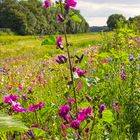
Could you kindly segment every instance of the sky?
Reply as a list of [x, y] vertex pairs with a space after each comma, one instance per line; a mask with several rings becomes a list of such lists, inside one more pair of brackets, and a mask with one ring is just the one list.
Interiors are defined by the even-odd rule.
[[129, 17], [133, 17], [137, 15], [140, 15], [140, 0], [74, 0], [77, 1], [77, 5], [76, 9], [79, 9], [81, 13], [85, 18], [87, 22], [88, 22], [90, 26], [101, 26], [106, 25], [106, 22], [108, 18], [111, 14], [117, 13], [122, 14], [128, 19]]

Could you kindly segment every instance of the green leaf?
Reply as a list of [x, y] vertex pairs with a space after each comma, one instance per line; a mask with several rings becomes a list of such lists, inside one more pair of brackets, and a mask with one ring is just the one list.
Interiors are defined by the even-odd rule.
[[24, 123], [19, 120], [15, 118], [13, 118], [10, 116], [4, 113], [0, 112], [0, 132], [16, 131], [21, 132], [29, 130], [28, 129], [24, 124]]
[[104, 112], [103, 110], [102, 116], [102, 120], [109, 123], [112, 123], [113, 119], [114, 121], [113, 114], [110, 110], [105, 110]]
[[45, 137], [46, 135], [45, 131], [41, 130], [43, 129], [35, 128], [30, 129], [32, 130], [36, 137]]
[[83, 22], [82, 21], [80, 17], [81, 16], [75, 15], [73, 15], [72, 18], [73, 20], [79, 23]]
[[51, 35], [49, 36], [43, 41], [41, 45], [56, 45], [56, 40], [55, 36]]

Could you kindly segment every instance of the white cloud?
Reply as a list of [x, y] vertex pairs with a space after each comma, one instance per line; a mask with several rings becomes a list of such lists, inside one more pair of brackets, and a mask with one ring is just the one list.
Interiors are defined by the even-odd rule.
[[[126, 18], [133, 17], [137, 15], [140, 15], [140, 0], [132, 0], [134, 1], [126, 0], [116, 0], [118, 1], [112, 0], [76, 0], [77, 2], [77, 6], [76, 8], [80, 10], [82, 15], [83, 15], [89, 24], [90, 26], [95, 25], [106, 25], [107, 18], [112, 14], [116, 13], [123, 14]], [[54, 1], [56, 0], [52, 0]]]

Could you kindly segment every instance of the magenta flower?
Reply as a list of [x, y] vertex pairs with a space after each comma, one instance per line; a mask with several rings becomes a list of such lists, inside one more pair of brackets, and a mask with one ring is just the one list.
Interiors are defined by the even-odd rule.
[[15, 95], [11, 94], [9, 96], [5, 96], [3, 102], [6, 103], [11, 103], [13, 101], [17, 101], [18, 99], [19, 98]]
[[70, 127], [76, 130], [79, 129], [80, 121], [78, 120], [74, 120], [70, 123]]
[[12, 109], [13, 107], [14, 112], [26, 112], [26, 109], [22, 108], [21, 104], [19, 103], [17, 103], [13, 101], [11, 103]]
[[56, 62], [60, 64], [66, 63], [67, 62], [67, 58], [65, 56], [61, 55], [57, 57], [59, 58], [55, 60], [57, 61]]
[[93, 108], [89, 107], [84, 109], [78, 114], [78, 119], [81, 123], [83, 121], [88, 117], [86, 116], [90, 116], [92, 112], [92, 109]]
[[105, 104], [101, 104], [100, 107], [99, 112], [101, 113], [106, 109], [106, 105]]
[[66, 4], [72, 7], [76, 7], [77, 4], [78, 3], [73, 0], [66, 0]]
[[34, 112], [34, 111], [42, 109], [44, 107], [44, 103], [42, 102], [41, 102], [37, 104], [34, 104], [28, 107], [28, 109], [30, 112]]
[[80, 70], [79, 68], [74, 70], [79, 76], [83, 76], [89, 73], [88, 72], [87, 70]]
[[60, 117], [66, 120], [68, 120], [68, 113], [70, 110], [70, 109], [69, 105], [63, 105], [65, 106], [61, 106], [59, 112], [58, 113]]
[[56, 48], [59, 49], [63, 50], [62, 41], [62, 37], [58, 37], [57, 40], [57, 44]]
[[48, 7], [52, 6], [52, 4], [51, 0], [45, 0], [44, 3], [44, 8], [50, 8]]
[[41, 109], [46, 105], [42, 102], [40, 102], [37, 104], [39, 109]]

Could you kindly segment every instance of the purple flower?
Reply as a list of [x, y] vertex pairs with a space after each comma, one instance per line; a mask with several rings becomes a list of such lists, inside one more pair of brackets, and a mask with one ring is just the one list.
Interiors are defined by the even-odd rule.
[[32, 130], [30, 130], [27, 132], [28, 134], [31, 138], [35, 138], [34, 134]]
[[111, 58], [110, 58], [106, 61], [111, 62], [114, 60]]
[[76, 130], [79, 129], [80, 121], [78, 120], [74, 120], [70, 123], [70, 127]]
[[128, 58], [129, 58], [129, 61], [133, 61], [134, 59], [133, 55], [131, 53]]
[[106, 105], [105, 104], [101, 104], [100, 106], [99, 113], [101, 113], [106, 109]]
[[52, 4], [51, 0], [45, 0], [44, 3], [44, 8], [49, 8]]
[[76, 7], [77, 4], [78, 3], [73, 0], [66, 0], [66, 4], [72, 7]]
[[79, 76], [83, 76], [89, 73], [88, 72], [87, 70], [80, 70], [79, 68], [74, 70]]
[[60, 14], [57, 15], [57, 19], [59, 22], [63, 22], [64, 21], [64, 17]]
[[85, 96], [88, 101], [90, 102], [91, 101], [91, 97], [86, 95], [87, 96]]
[[58, 37], [57, 40], [57, 44], [56, 48], [58, 49], [62, 49], [63, 51], [62, 41], [62, 37]]
[[64, 9], [68, 12], [70, 8], [70, 7], [67, 3], [64, 7]]
[[69, 105], [63, 105], [65, 106], [61, 106], [59, 112], [58, 113], [60, 117], [66, 120], [68, 120], [68, 113], [70, 110], [70, 109]]
[[82, 59], [83, 61], [84, 55], [83, 53], [79, 58], [76, 54], [77, 61], [76, 59], [75, 63], [79, 63], [77, 62], [81, 63]]
[[55, 60], [57, 61], [56, 62], [60, 64], [62, 64], [66, 62], [67, 62], [67, 58], [65, 56], [61, 55], [57, 57], [59, 58]]

